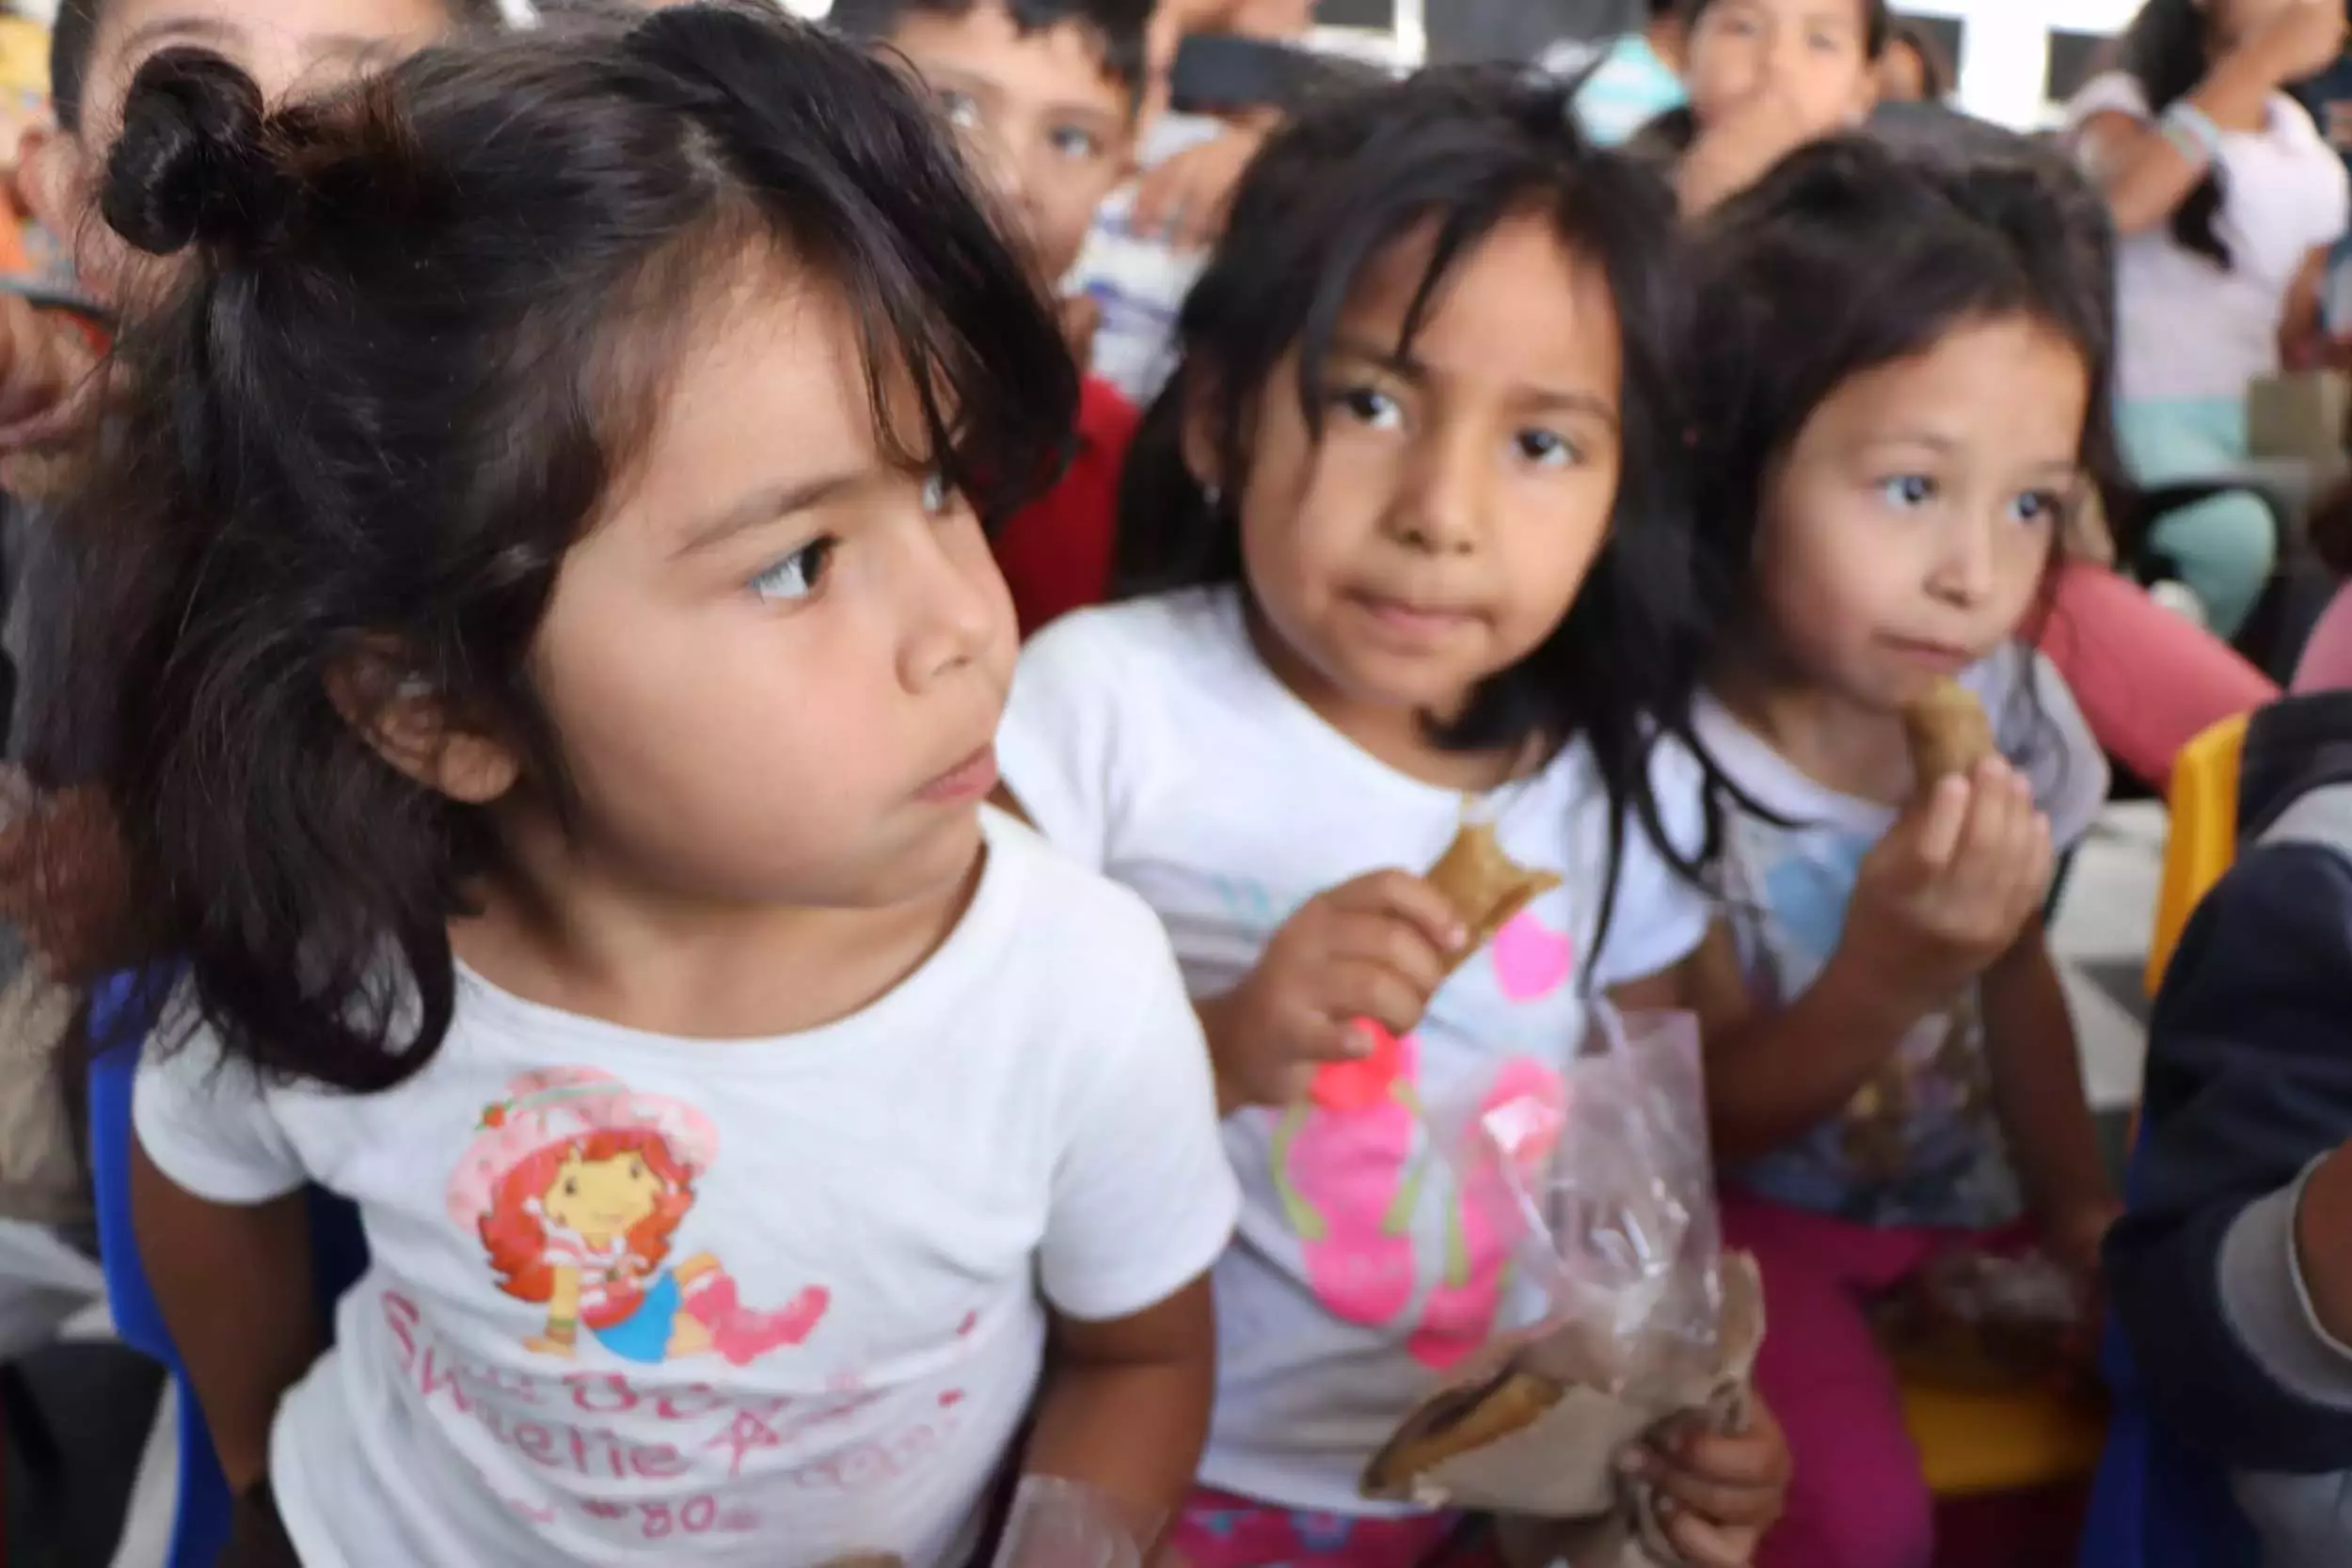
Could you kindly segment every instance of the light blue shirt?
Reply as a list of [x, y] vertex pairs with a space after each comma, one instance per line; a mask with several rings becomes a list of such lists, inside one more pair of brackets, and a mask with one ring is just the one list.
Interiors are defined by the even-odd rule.
[[1565, 77], [1590, 71], [1576, 99], [1576, 112], [1584, 133], [1601, 146], [1617, 146], [1629, 140], [1655, 117], [1682, 105], [1687, 100], [1681, 80], [1642, 34], [1626, 34], [1604, 45], [1568, 41], [1554, 45], [1540, 59], [1542, 69]]

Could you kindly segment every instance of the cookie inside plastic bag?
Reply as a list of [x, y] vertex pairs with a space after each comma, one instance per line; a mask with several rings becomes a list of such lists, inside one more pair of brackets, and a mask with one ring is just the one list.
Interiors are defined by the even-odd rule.
[[1906, 1374], [1924, 1383], [1967, 1391], [2009, 1390], [2065, 1381], [2078, 1370], [2077, 1348], [2085, 1326], [2074, 1282], [2063, 1268], [2039, 1254], [2009, 1256], [1963, 1249], [1936, 1259], [1911, 1276], [1873, 1310], [1873, 1325], [1890, 1356]]
[[[1763, 1330], [1762, 1292], [1751, 1259], [1723, 1256], [1708, 1148], [1696, 1021], [1684, 1014], [1646, 1014], [1624, 1020], [1597, 1002], [1595, 1046], [1571, 1065], [1556, 1101], [1522, 1103], [1488, 1096], [1480, 1114], [1456, 1130], [1433, 1117], [1433, 1133], [1464, 1171], [1505, 1174], [1519, 1207], [1519, 1313], [1501, 1336], [1406, 1418], [1362, 1475], [1365, 1495], [1580, 1523], [1579, 1541], [1613, 1568], [1662, 1540], [1639, 1493], [1616, 1472], [1622, 1450], [1676, 1419], [1742, 1420], [1750, 1370]], [[1522, 1157], [1531, 1142], [1550, 1151], [1541, 1162]]]

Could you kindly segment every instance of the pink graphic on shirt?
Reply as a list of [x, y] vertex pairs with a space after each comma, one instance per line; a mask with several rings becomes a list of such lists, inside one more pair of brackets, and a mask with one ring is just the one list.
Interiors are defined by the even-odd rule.
[[1407, 1351], [1425, 1365], [1444, 1370], [1481, 1347], [1491, 1333], [1510, 1280], [1513, 1255], [1527, 1232], [1518, 1196], [1539, 1182], [1557, 1147], [1565, 1115], [1565, 1090], [1560, 1075], [1539, 1061], [1522, 1056], [1504, 1064], [1477, 1112], [1479, 1156], [1460, 1168], [1447, 1214], [1445, 1260], [1442, 1275], [1423, 1304], [1420, 1325], [1408, 1340]]
[[1558, 990], [1573, 974], [1573, 944], [1569, 937], [1545, 927], [1532, 908], [1524, 909], [1501, 927], [1492, 941], [1490, 954], [1499, 985], [1508, 1000], [1521, 1004], [1534, 1002]]
[[696, 1252], [664, 1268], [677, 1230], [693, 1208], [695, 1183], [716, 1156], [717, 1130], [703, 1112], [672, 1099], [636, 1092], [600, 1069], [561, 1068], [523, 1074], [508, 1085], [508, 1097], [487, 1108], [448, 1186], [447, 1212], [483, 1245], [502, 1292], [546, 1308], [544, 1328], [525, 1341], [533, 1352], [569, 1358], [577, 1354], [582, 1329], [607, 1353], [641, 1365], [711, 1354], [737, 1367], [809, 1338], [827, 1313], [831, 1297], [822, 1286], [806, 1287], [776, 1309], [747, 1307], [735, 1278], [710, 1251]]
[[1415, 1293], [1417, 1269], [1411, 1225], [1425, 1159], [1413, 1090], [1419, 1061], [1419, 1041], [1409, 1035], [1400, 1040], [1399, 1072], [1387, 1096], [1371, 1105], [1334, 1113], [1305, 1102], [1286, 1111], [1272, 1141], [1272, 1180], [1291, 1227], [1299, 1239], [1309, 1285], [1325, 1307], [1344, 1321], [1374, 1325], [1391, 1323], [1407, 1310]]

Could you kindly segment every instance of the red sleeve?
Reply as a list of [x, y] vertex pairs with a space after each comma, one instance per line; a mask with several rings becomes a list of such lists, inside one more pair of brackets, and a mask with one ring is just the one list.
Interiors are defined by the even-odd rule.
[[1140, 417], [1108, 383], [1090, 377], [1083, 383], [1075, 451], [1068, 469], [1056, 486], [1003, 524], [994, 541], [995, 557], [1010, 587], [1024, 638], [1066, 612], [1102, 602], [1107, 595], [1116, 531], [1117, 492], [1121, 467]]

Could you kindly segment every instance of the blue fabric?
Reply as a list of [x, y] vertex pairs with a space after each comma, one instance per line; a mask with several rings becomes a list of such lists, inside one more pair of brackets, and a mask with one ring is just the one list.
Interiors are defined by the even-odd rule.
[[[2106, 1446], [2094, 1480], [2078, 1560], [2079, 1568], [2260, 1568], [2258, 1544], [2235, 1503], [2221, 1465], [2185, 1447], [2152, 1418], [2125, 1337], [2111, 1315], [2103, 1335], [2099, 1366], [2113, 1400]], [[2126, 1177], [2126, 1199], [2137, 1198], [2141, 1163], [2136, 1148]]]
[[[167, 1568], [212, 1568], [228, 1539], [231, 1499], [207, 1427], [138, 1257], [129, 1189], [133, 1127], [133, 1093], [139, 1051], [152, 1025], [154, 1006], [168, 988], [125, 974], [103, 983], [92, 1001], [90, 1027], [93, 1059], [88, 1077], [89, 1152], [103, 1274], [109, 1307], [122, 1342], [164, 1363], [178, 1390], [181, 1464], [177, 1512]], [[310, 1190], [314, 1271], [327, 1333], [332, 1334], [335, 1303], [364, 1271], [368, 1254], [355, 1208], [319, 1189]]]
[[1617, 146], [1626, 143], [1658, 116], [1683, 105], [1687, 97], [1680, 79], [1640, 33], [1620, 37], [1600, 51], [1574, 44], [1556, 48], [1542, 59], [1543, 67], [1564, 76], [1588, 71], [1576, 96], [1575, 110], [1581, 130], [1598, 146]]
[[597, 1341], [612, 1354], [629, 1361], [650, 1365], [660, 1364], [666, 1357], [674, 1323], [682, 1301], [682, 1293], [673, 1272], [665, 1270], [643, 1297], [636, 1311], [619, 1323], [593, 1331]]

